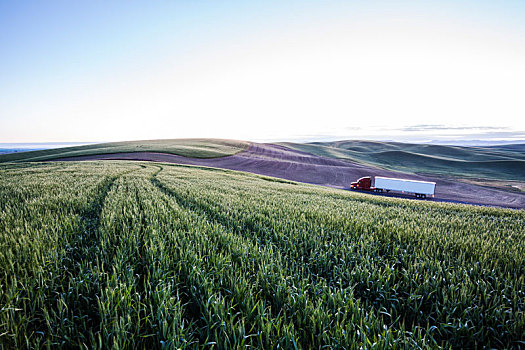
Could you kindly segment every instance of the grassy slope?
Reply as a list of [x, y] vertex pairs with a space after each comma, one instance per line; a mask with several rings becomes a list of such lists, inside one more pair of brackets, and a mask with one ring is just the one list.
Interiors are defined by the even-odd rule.
[[300, 184], [282, 183], [274, 179], [231, 171], [135, 162], [83, 162], [0, 165], [0, 344], [8, 348], [58, 346], [152, 348], [194, 348], [199, 344], [216, 344], [225, 348], [320, 348], [327, 344], [335, 348], [477, 348], [517, 348], [523, 339], [525, 296], [525, 212], [376, 197]]
[[171, 140], [154, 140], [134, 141], [107, 143], [54, 149], [10, 154], [0, 155], [0, 162], [37, 161], [42, 161], [60, 158], [91, 155], [127, 152], [155, 152], [168, 153], [187, 157], [202, 158], [215, 158], [235, 154], [249, 147], [249, 143], [242, 141], [215, 139], [173, 139]]
[[340, 141], [336, 142], [320, 142], [303, 144], [297, 143], [281, 143], [288, 147], [318, 155], [351, 160], [395, 170], [416, 173], [429, 173], [470, 177], [508, 180], [525, 181], [525, 144], [487, 147], [470, 147], [431, 145], [388, 142], [356, 141]]

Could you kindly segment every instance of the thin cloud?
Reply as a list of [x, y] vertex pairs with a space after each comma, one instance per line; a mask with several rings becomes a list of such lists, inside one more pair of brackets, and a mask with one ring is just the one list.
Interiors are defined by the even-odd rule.
[[[264, 142], [286, 141], [295, 142], [322, 142], [348, 140], [360, 140], [393, 141], [423, 143], [467, 145], [501, 144], [506, 143], [525, 143], [525, 131], [513, 131], [506, 127], [446, 127], [442, 125], [440, 129], [425, 128], [419, 131], [405, 132], [392, 136], [392, 132], [403, 130], [401, 129], [376, 129], [374, 134], [365, 132], [361, 133], [344, 132], [337, 135], [326, 133], [316, 133], [295, 135], [284, 139], [260, 140]], [[438, 130], [429, 136], [428, 131]], [[452, 134], [446, 132], [450, 130], [458, 131]]]
[[472, 137], [479, 137], [485, 139], [525, 139], [525, 131], [500, 131], [498, 132], [485, 132], [467, 135], [467, 136]]
[[439, 124], [419, 124], [415, 125], [409, 126], [399, 129], [401, 131], [406, 131], [410, 132], [417, 131], [417, 132], [424, 131], [449, 130], [464, 131], [477, 131], [488, 130], [486, 131], [493, 130], [503, 130], [508, 129], [508, 127], [492, 126], [450, 126]]

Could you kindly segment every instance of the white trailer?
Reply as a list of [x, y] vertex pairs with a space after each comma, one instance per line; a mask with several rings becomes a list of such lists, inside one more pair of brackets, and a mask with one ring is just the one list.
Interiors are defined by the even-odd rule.
[[412, 180], [395, 178], [391, 178], [375, 176], [374, 181], [373, 187], [375, 192], [392, 191], [396, 191], [398, 192], [415, 194], [416, 197], [420, 198], [424, 198], [427, 196], [434, 196], [436, 182], [432, 182]]

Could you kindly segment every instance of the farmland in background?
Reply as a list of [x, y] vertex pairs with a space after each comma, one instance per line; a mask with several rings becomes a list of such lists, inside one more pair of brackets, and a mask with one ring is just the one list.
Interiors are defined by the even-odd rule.
[[298, 143], [285, 142], [281, 144], [287, 147], [317, 155], [360, 162], [392, 170], [414, 173], [418, 173], [465, 177], [480, 179], [493, 179], [525, 182], [525, 144], [515, 144], [481, 147], [402, 143], [397, 142], [361, 141], [351, 140], [347, 141]]
[[136, 162], [92, 162], [0, 164], [0, 344], [8, 348], [76, 346], [87, 348], [115, 347], [136, 348], [193, 348], [203, 345], [219, 348], [257, 347], [262, 348], [318, 348], [326, 344], [334, 348], [470, 348], [475, 347], [516, 348], [525, 345], [525, 212], [512, 210], [374, 197], [232, 171]]
[[[0, 163], [12, 162], [45, 161], [60, 159], [68, 160], [105, 159], [133, 159], [165, 162], [186, 163], [179, 156], [188, 159], [211, 160], [244, 153], [253, 145], [273, 148], [282, 146], [314, 155], [359, 163], [370, 168], [366, 175], [376, 174], [379, 168], [411, 174], [418, 174], [424, 176], [438, 176], [443, 179], [459, 180], [466, 183], [518, 192], [525, 192], [525, 144], [513, 144], [481, 147], [402, 143], [398, 142], [359, 141], [353, 140], [329, 142], [300, 143], [282, 142], [276, 146], [272, 144], [256, 144], [244, 141], [217, 139], [168, 139], [162, 140], [132, 141], [94, 144], [23, 152], [0, 151]], [[268, 174], [267, 168], [251, 168], [245, 169], [238, 165], [233, 167], [239, 170], [284, 177], [282, 174]], [[281, 156], [285, 158], [291, 154], [284, 147]], [[485, 204], [505, 206], [501, 204], [485, 200]], [[330, 184], [339, 187], [349, 186], [345, 184]], [[316, 181], [309, 178], [303, 181], [311, 183]], [[285, 178], [293, 178], [294, 174], [286, 174]], [[469, 199], [459, 198], [460, 201], [473, 202]], [[256, 155], [268, 160], [268, 155]], [[269, 156], [280, 157], [275, 152]], [[229, 162], [227, 168], [231, 168], [233, 163]], [[464, 189], [465, 193], [475, 190]], [[509, 198], [509, 202], [514, 202], [514, 198]]]

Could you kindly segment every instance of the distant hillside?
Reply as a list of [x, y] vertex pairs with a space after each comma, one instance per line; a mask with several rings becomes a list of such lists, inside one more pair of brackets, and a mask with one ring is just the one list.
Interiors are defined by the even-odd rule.
[[151, 140], [119, 142], [95, 144], [35, 151], [14, 153], [0, 155], [0, 163], [5, 162], [34, 161], [43, 161], [69, 157], [98, 155], [105, 154], [111, 154], [127, 152], [155, 152], [173, 154], [186, 157], [199, 158], [216, 158], [235, 154], [248, 148], [250, 142], [218, 139], [168, 139], [166, 140]]
[[293, 143], [280, 143], [287, 147], [321, 156], [350, 160], [377, 166], [393, 170], [415, 173], [424, 173], [509, 180], [525, 181], [525, 144], [517, 144], [496, 146], [476, 147], [415, 144], [391, 142], [357, 141], [339, 141], [335, 142]]
[[[525, 144], [518, 144], [480, 147], [415, 144], [392, 142], [358, 141], [339, 141], [333, 142], [295, 143], [286, 142], [279, 145], [315, 155], [347, 160], [407, 173], [450, 175], [480, 179], [499, 179], [507, 181], [525, 181]], [[233, 155], [248, 149], [250, 142], [218, 139], [172, 139], [170, 140], [150, 140], [107, 143], [5, 154], [0, 155], [0, 163], [9, 162], [44, 161], [65, 158], [133, 153], [160, 153], [191, 158], [210, 159]]]

